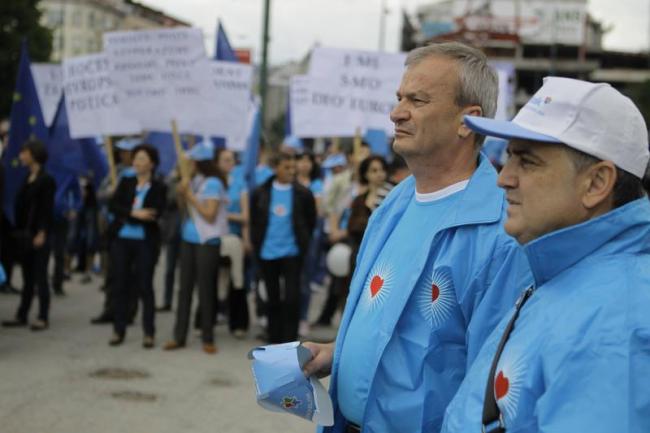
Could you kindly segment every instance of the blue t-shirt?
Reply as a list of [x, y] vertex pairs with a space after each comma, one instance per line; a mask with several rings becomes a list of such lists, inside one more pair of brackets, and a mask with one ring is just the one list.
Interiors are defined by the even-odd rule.
[[[422, 232], [430, 232], [443, 220], [444, 216], [453, 206], [460, 194], [456, 193], [434, 201], [420, 201], [413, 199], [378, 256], [371, 270], [349, 326], [342, 347], [337, 385], [339, 406], [345, 418], [357, 424], [362, 425], [370, 384], [373, 379], [370, 375], [377, 360], [375, 341], [380, 331], [384, 306], [390, 304], [393, 293], [411, 289], [405, 285], [417, 283], [407, 304], [401, 315], [402, 319], [413, 316], [403, 331], [397, 327], [397, 334], [405, 333], [404, 338], [408, 338], [408, 332], [432, 334], [432, 324], [448, 313], [449, 295], [442, 281], [437, 280], [425, 271], [420, 275], [413, 275], [412, 258], [422, 248], [419, 241]], [[399, 361], [399, 356], [409, 358], [407, 351], [413, 348], [398, 342], [395, 348], [387, 347], [383, 354], [392, 358], [394, 368], [403, 368], [404, 363]], [[411, 310], [416, 310], [422, 314], [415, 314]], [[413, 386], [418, 386], [416, 380]]]
[[293, 228], [292, 218], [293, 202], [293, 189], [291, 185], [280, 185], [274, 182], [271, 191], [271, 205], [269, 211], [269, 218], [266, 232], [261, 251], [261, 258], [265, 260], [273, 260], [288, 257], [293, 257], [299, 255], [299, 251]]
[[[225, 193], [225, 189], [222, 182], [216, 177], [208, 177], [206, 178], [195, 178], [192, 182], [192, 188], [198, 200], [214, 199], [221, 200]], [[189, 243], [197, 244], [201, 243], [199, 234], [192, 218], [191, 217], [187, 217], [182, 224], [181, 233], [182, 240]], [[208, 244], [217, 244], [221, 241], [217, 238], [213, 239], [209, 239], [204, 243]]]
[[[246, 184], [241, 166], [237, 166], [232, 172], [229, 180], [228, 191], [229, 200], [228, 213], [241, 213], [241, 196], [242, 192], [246, 191]], [[242, 232], [241, 223], [229, 222], [230, 233], [241, 236]]]
[[[117, 237], [124, 239], [143, 240], [145, 239], [145, 232], [143, 224], [131, 223], [125, 223], [120, 230]], [[132, 206], [132, 210], [142, 209], [143, 207], [144, 200], [151, 186], [150, 182], [145, 184], [146, 185], [137, 186]]]

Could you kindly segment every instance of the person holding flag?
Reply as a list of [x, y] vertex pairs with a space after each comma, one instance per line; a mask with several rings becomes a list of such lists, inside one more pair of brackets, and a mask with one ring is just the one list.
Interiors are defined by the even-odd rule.
[[504, 229], [522, 245], [535, 279], [487, 340], [446, 412], [443, 433], [480, 432], [492, 433], [539, 432], [644, 433], [650, 431], [650, 205], [642, 184], [650, 158], [646, 122], [632, 101], [609, 85], [550, 76], [511, 122], [468, 117], [464, 121], [475, 132], [509, 140], [508, 157], [497, 182], [505, 191], [509, 205]]

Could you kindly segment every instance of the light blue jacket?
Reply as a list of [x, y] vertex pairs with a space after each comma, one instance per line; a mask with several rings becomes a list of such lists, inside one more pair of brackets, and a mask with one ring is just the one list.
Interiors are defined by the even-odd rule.
[[[513, 239], [506, 235], [502, 228], [505, 209], [503, 192], [496, 186], [496, 171], [482, 154], [479, 165], [452, 211], [448, 212], [438, 229], [404, 241], [420, 244], [420, 252], [412, 258], [413, 277], [385, 308], [376, 343], [376, 353], [371, 356], [378, 361], [374, 366], [363, 425], [364, 433], [398, 433], [437, 432], [441, 425], [445, 407], [453, 397], [466, 371], [485, 340], [499, 320], [514, 303], [519, 293], [532, 280], [523, 252]], [[377, 369], [382, 356], [414, 287], [430, 257], [434, 257], [435, 268], [445, 271], [453, 281], [456, 297], [454, 307], [461, 319], [444, 325], [428, 335], [427, 341], [412, 342], [425, 350], [412, 351], [417, 359], [405, 359], [403, 364], [393, 366], [389, 375]], [[372, 215], [359, 252], [356, 270], [350, 286], [350, 291], [336, 342], [330, 387], [335, 413], [335, 425], [324, 432], [343, 432], [346, 423], [337, 406], [337, 374], [339, 369], [340, 353], [352, 317], [368, 274], [383, 246], [409, 204], [414, 199], [415, 181], [412, 176], [399, 184]], [[391, 382], [407, 383], [421, 375], [417, 370], [424, 361], [436, 374], [406, 399], [391, 395]]]
[[[503, 413], [507, 433], [649, 433], [650, 428], [650, 205], [647, 198], [642, 198], [587, 222], [551, 233], [527, 244], [525, 248], [535, 280], [536, 290], [523, 307], [497, 366], [495, 384], [497, 403]], [[443, 431], [447, 433], [480, 432], [483, 405], [489, 371], [499, 340], [513, 312], [509, 312], [484, 346], [446, 413]]]

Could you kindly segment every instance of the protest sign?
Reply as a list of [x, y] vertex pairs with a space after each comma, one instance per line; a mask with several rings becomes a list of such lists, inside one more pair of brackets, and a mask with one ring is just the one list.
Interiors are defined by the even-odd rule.
[[144, 129], [170, 132], [171, 128], [171, 120], [176, 119], [181, 134], [187, 132], [204, 134], [208, 133], [218, 119], [214, 108], [217, 101], [216, 89], [211, 83], [210, 63], [205, 54], [203, 35], [199, 28], [179, 28], [136, 31], [111, 32], [104, 34], [104, 46], [119, 95], [122, 100], [125, 112], [132, 118], [138, 119]]
[[244, 64], [225, 61], [210, 61], [210, 66], [214, 88], [216, 92], [216, 98], [213, 102], [212, 107], [216, 120], [206, 132], [214, 136], [226, 137], [226, 143], [229, 148], [238, 151], [244, 149], [249, 130], [249, 125], [253, 72], [252, 66]]
[[380, 129], [392, 134], [393, 126], [388, 116], [396, 103], [395, 93], [399, 85], [404, 68], [405, 53], [396, 54], [328, 48], [316, 48], [312, 53], [308, 79], [299, 79], [293, 82], [292, 99], [292, 108], [295, 112], [292, 127], [295, 135], [300, 137], [337, 136], [353, 136], [357, 129]]
[[101, 134], [114, 135], [120, 135], [133, 134], [141, 132], [141, 127], [135, 119], [127, 116], [121, 109], [120, 99], [116, 92], [110, 73], [110, 67], [107, 57], [102, 54], [93, 54], [64, 60], [63, 67], [63, 84], [71, 138], [94, 137]]
[[38, 63], [32, 63], [31, 69], [35, 84], [38, 97], [46, 126], [50, 127], [54, 119], [58, 103], [62, 94], [62, 70], [61, 65], [56, 64]]

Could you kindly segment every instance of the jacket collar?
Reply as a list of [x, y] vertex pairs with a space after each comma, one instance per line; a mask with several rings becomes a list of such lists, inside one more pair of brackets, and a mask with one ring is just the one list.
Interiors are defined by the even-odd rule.
[[530, 242], [523, 247], [528, 258], [536, 286], [540, 286], [587, 257], [596, 254], [600, 255], [627, 252], [650, 252], [650, 203], [647, 197], [643, 197], [598, 217], [577, 225], [572, 226], [552, 232]]
[[[480, 152], [478, 167], [472, 175], [467, 186], [452, 211], [442, 224], [441, 229], [467, 225], [492, 223], [498, 221], [504, 213], [504, 192], [496, 186], [497, 182], [497, 175], [496, 171], [487, 157]], [[396, 193], [388, 198], [401, 204], [398, 209], [404, 210], [415, 194], [415, 178], [411, 175], [396, 187]], [[387, 209], [389, 206], [380, 206], [378, 210]]]

